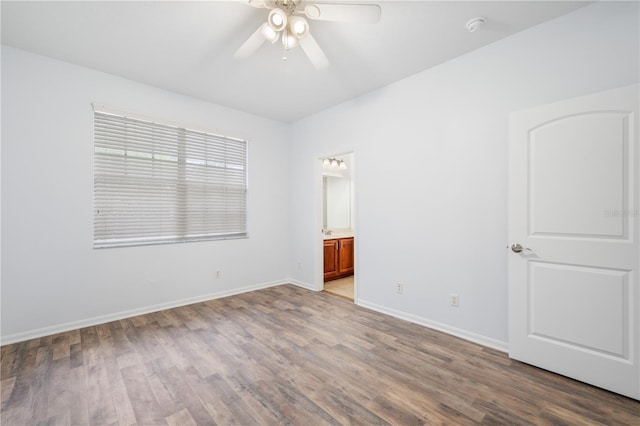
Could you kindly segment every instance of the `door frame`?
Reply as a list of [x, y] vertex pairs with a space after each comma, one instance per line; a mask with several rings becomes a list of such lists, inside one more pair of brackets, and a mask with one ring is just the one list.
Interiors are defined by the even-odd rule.
[[357, 195], [358, 191], [357, 180], [357, 169], [356, 150], [352, 148], [341, 151], [327, 154], [317, 155], [314, 160], [314, 184], [315, 206], [316, 217], [314, 223], [315, 227], [314, 231], [315, 239], [314, 237], [315, 257], [314, 290], [318, 291], [322, 291], [324, 287], [324, 262], [323, 243], [324, 239], [321, 231], [323, 228], [323, 212], [324, 208], [323, 189], [323, 167], [322, 162], [324, 158], [352, 155], [352, 189], [353, 193], [352, 202], [352, 220], [351, 227], [354, 231], [354, 304], [358, 303], [358, 274], [359, 268], [358, 255], [357, 220], [358, 215], [357, 202]]

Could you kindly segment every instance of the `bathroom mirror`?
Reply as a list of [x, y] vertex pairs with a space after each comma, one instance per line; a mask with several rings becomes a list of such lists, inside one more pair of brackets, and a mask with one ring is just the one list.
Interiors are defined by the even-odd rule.
[[324, 200], [323, 227], [326, 229], [347, 229], [351, 228], [351, 181], [349, 177], [337, 176], [323, 176], [323, 196]]

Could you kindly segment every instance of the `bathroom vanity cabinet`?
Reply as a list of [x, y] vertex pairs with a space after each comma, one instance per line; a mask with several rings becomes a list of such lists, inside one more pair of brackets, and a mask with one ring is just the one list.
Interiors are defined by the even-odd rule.
[[353, 275], [354, 271], [354, 238], [348, 238], [330, 239], [324, 240], [324, 280], [328, 281]]

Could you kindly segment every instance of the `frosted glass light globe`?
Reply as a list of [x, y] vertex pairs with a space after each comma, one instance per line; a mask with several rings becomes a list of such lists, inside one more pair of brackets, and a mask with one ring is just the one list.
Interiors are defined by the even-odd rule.
[[304, 32], [305, 28], [304, 22], [298, 21], [294, 23], [294, 31], [296, 34], [300, 34]]

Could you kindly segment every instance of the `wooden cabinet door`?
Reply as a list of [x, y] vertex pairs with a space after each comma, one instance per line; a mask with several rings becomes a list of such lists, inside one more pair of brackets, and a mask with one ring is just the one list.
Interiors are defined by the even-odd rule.
[[325, 280], [335, 277], [339, 274], [339, 260], [338, 256], [339, 244], [339, 240], [324, 240], [324, 276]]
[[348, 238], [339, 240], [339, 273], [342, 274], [349, 275], [353, 273], [354, 269], [354, 242], [353, 238]]

